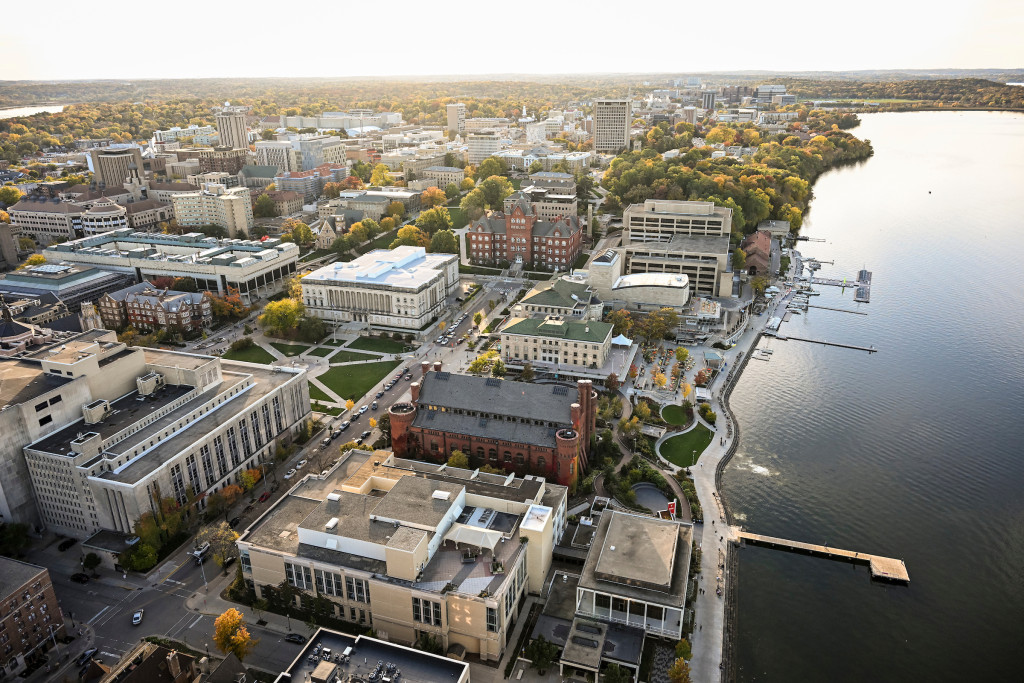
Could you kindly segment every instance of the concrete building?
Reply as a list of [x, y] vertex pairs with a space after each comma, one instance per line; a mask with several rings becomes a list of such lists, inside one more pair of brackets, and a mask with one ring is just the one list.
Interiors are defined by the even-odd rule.
[[191, 277], [196, 279], [199, 289], [223, 295], [230, 289], [237, 289], [246, 303], [275, 294], [296, 271], [299, 247], [292, 243], [281, 243], [277, 240], [256, 241], [220, 240], [195, 233], [178, 236], [157, 234], [135, 233], [129, 230], [118, 230], [91, 237], [50, 246], [42, 253], [57, 269], [70, 265], [93, 266], [104, 270], [127, 274], [137, 281], [165, 277]]
[[466, 109], [465, 104], [460, 103], [446, 105], [447, 121], [447, 130], [451, 133], [461, 134], [465, 131]]
[[201, 150], [198, 157], [200, 173], [222, 172], [231, 175], [237, 175], [243, 167], [250, 163], [250, 152], [247, 146], [243, 148], [235, 148], [223, 146]]
[[339, 164], [324, 164], [314, 169], [303, 171], [293, 171], [280, 173], [274, 177], [275, 188], [279, 191], [292, 191], [300, 193], [306, 201], [312, 202], [322, 194], [324, 185], [329, 182], [339, 182], [349, 176], [348, 166], [344, 162]]
[[757, 231], [766, 231], [774, 238], [781, 240], [785, 240], [790, 236], [791, 226], [789, 221], [775, 220], [766, 220], [760, 222], [757, 227]]
[[448, 297], [454, 293], [459, 283], [458, 256], [453, 254], [427, 254], [423, 247], [402, 246], [392, 250], [375, 250], [348, 262], [335, 262], [310, 273], [302, 279], [302, 298], [308, 312], [330, 322], [365, 322], [377, 327], [400, 330], [420, 330], [446, 309]]
[[604, 304], [585, 281], [563, 277], [553, 281], [544, 281], [534, 286], [512, 310], [517, 317], [541, 317], [556, 316], [570, 320], [587, 320], [600, 321], [603, 316]]
[[698, 120], [697, 115], [697, 108], [693, 106], [687, 106], [680, 109], [678, 118], [680, 123], [681, 122], [696, 126]]
[[702, 109], [709, 113], [714, 111], [716, 107], [716, 100], [717, 94], [713, 91], [703, 91], [701, 97], [701, 103]]
[[298, 150], [294, 149], [291, 140], [271, 140], [267, 141], [257, 141], [255, 145], [256, 165], [272, 166], [276, 168], [278, 173], [302, 170], [302, 163]]
[[523, 184], [520, 190], [515, 192], [504, 200], [504, 213], [511, 213], [513, 206], [522, 199], [528, 203], [540, 219], [550, 221], [556, 221], [562, 218], [578, 216], [578, 202], [574, 180], [569, 190], [535, 185], [531, 183]]
[[[297, 192], [284, 190], [286, 191], [262, 191], [260, 195], [266, 194], [274, 204], [275, 211], [278, 216], [287, 216], [292, 214], [302, 212], [304, 196]], [[258, 197], [254, 197], [254, 203]]]
[[248, 235], [254, 224], [252, 208], [252, 200], [249, 189], [242, 187], [230, 188], [217, 184], [207, 184], [201, 190], [188, 193], [177, 194], [172, 199], [174, 214], [179, 225], [185, 227], [193, 226], [216, 225], [225, 229], [230, 238], [240, 234]]
[[500, 148], [501, 137], [496, 132], [491, 131], [487, 132], [471, 133], [466, 136], [468, 149], [468, 164], [477, 165], [488, 157], [494, 155]]
[[464, 123], [464, 129], [466, 133], [474, 133], [486, 131], [494, 131], [507, 133], [511, 125], [511, 120], [507, 118], [495, 117], [476, 117], [466, 119]]
[[153, 509], [157, 498], [172, 498], [180, 505], [203, 509], [205, 496], [237, 482], [242, 472], [272, 458], [279, 443], [290, 441], [310, 412], [305, 370], [223, 361], [219, 358], [153, 349], [130, 348], [116, 340], [114, 332], [93, 330], [53, 348], [14, 362], [22, 373], [46, 390], [31, 402], [38, 408], [26, 420], [52, 427], [46, 434], [21, 441], [42, 519], [49, 530], [82, 539], [103, 529], [129, 535], [137, 518]]
[[[485, 662], [499, 662], [510, 642], [526, 592], [541, 592], [551, 561], [551, 551], [565, 527], [566, 487], [548, 483], [542, 478], [495, 475], [401, 459], [390, 452], [347, 451], [327, 474], [309, 475], [244, 532], [237, 542], [243, 576], [261, 598], [276, 599], [272, 588], [285, 581], [299, 590], [298, 601], [304, 606], [316, 596], [327, 599], [332, 617], [387, 635], [391, 654], [370, 647], [371, 639], [361, 638], [351, 661], [398, 659], [404, 680], [444, 683], [467, 680], [466, 665], [452, 659], [437, 658], [436, 665], [448, 667], [434, 679], [435, 664], [422, 662], [422, 653], [395, 654], [396, 645], [413, 645], [428, 635], [451, 657], [474, 656]], [[318, 675], [305, 669], [288, 669], [296, 680]], [[336, 651], [344, 651], [343, 644], [324, 639]], [[407, 658], [420, 657], [419, 664]]]
[[43, 657], [55, 644], [55, 639], [62, 638], [66, 635], [63, 614], [47, 568], [0, 556], [0, 637], [0, 679], [24, 672], [26, 662]]
[[76, 237], [81, 230], [81, 217], [84, 210], [78, 203], [63, 202], [58, 199], [40, 200], [23, 198], [7, 210], [11, 220], [13, 237], [24, 236], [31, 237], [40, 243], [45, 244], [57, 239], [64, 240]]
[[344, 141], [338, 136], [315, 135], [302, 137], [292, 142], [293, 147], [301, 166], [300, 170], [307, 171], [315, 169], [325, 164], [337, 164], [344, 165], [346, 161], [346, 147]]
[[127, 209], [108, 199], [104, 199], [93, 204], [90, 208], [83, 211], [80, 218], [82, 233], [86, 235], [92, 235], [116, 229], [129, 227]]
[[423, 377], [411, 387], [411, 402], [394, 404], [390, 409], [393, 446], [397, 455], [445, 462], [455, 449], [467, 454], [474, 466], [488, 465], [521, 475], [530, 474], [539, 475], [569, 487], [574, 486], [581, 471], [587, 468], [591, 435], [595, 433], [597, 400], [590, 381], [585, 379], [575, 389], [564, 385], [534, 384], [444, 372], [436, 362], [433, 371], [427, 371], [429, 363], [423, 363]]
[[519, 364], [527, 361], [562, 366], [573, 366], [597, 368], [605, 366], [612, 349], [612, 325], [598, 321], [571, 320], [557, 315], [549, 315], [543, 318], [512, 318], [501, 331], [502, 347], [502, 357], [504, 361]]
[[576, 614], [601, 621], [633, 625], [643, 629], [646, 634], [664, 637], [674, 642], [682, 637], [685, 601], [693, 536], [693, 525], [617, 511], [606, 511], [602, 515], [577, 587]]
[[435, 186], [443, 190], [450, 184], [455, 184], [458, 188], [465, 178], [465, 173], [463, 169], [457, 167], [439, 166], [431, 166], [424, 169], [421, 173], [424, 179], [434, 181]]
[[147, 199], [126, 203], [124, 207], [127, 213], [128, 226], [136, 231], [158, 231], [160, 224], [170, 221], [173, 217], [173, 208], [169, 203], [161, 202], [155, 199]]
[[90, 150], [91, 167], [94, 173], [93, 181], [97, 186], [104, 185], [111, 188], [120, 188], [127, 182], [134, 180], [141, 182], [145, 179], [143, 169], [143, 161], [140, 150], [136, 147], [126, 148], [112, 148], [107, 147]]
[[497, 263], [505, 261], [558, 270], [568, 270], [582, 251], [582, 231], [576, 215], [553, 221], [543, 220], [525, 196], [520, 196], [506, 209], [506, 213], [493, 213], [483, 216], [470, 225], [466, 238], [466, 246], [470, 260], [476, 263]]
[[[685, 274], [664, 272], [641, 272], [630, 274], [623, 274], [624, 257], [614, 249], [608, 249], [591, 261], [586, 276], [587, 282], [611, 309], [625, 308], [638, 311], [652, 311], [667, 307], [681, 313], [685, 310], [690, 297], [689, 277]], [[573, 278], [582, 276], [574, 274]]]
[[202, 293], [177, 291], [159, 288], [147, 281], [118, 291], [106, 293], [97, 300], [96, 304], [103, 326], [108, 329], [120, 329], [129, 325], [139, 330], [152, 331], [164, 329], [173, 332], [196, 332], [211, 325], [213, 321], [210, 299]]
[[48, 263], [43, 265], [31, 266], [8, 273], [0, 280], [0, 292], [9, 302], [21, 298], [39, 298], [49, 295], [56, 297], [67, 305], [70, 311], [77, 312], [82, 302], [94, 300], [107, 292], [114, 291], [134, 282], [134, 278], [131, 274], [106, 271], [86, 265], [75, 265], [63, 263]]
[[[154, 131], [153, 138], [154, 142], [159, 143], [167, 143], [186, 139], [212, 135], [216, 133], [216, 129], [211, 125], [201, 126], [193, 124], [185, 128], [176, 126], [166, 130], [160, 130]], [[206, 144], [198, 142], [196, 144]]]
[[166, 164], [165, 171], [166, 176], [170, 179], [183, 179], [200, 173], [199, 158], [193, 158], [180, 161], [170, 161]]
[[238, 187], [242, 184], [239, 175], [234, 175], [223, 172], [209, 172], [207, 173], [198, 173], [187, 176], [186, 182], [198, 188], [210, 183], [223, 185], [228, 188]]
[[618, 153], [628, 146], [630, 130], [632, 123], [631, 100], [627, 98], [621, 99], [595, 99], [593, 103], [594, 143], [594, 150], [599, 153]]
[[239, 107], [226, 107], [220, 111], [215, 116], [217, 132], [222, 146], [229, 149], [243, 149], [248, 150], [249, 140], [246, 122], [246, 114], [247, 108]]

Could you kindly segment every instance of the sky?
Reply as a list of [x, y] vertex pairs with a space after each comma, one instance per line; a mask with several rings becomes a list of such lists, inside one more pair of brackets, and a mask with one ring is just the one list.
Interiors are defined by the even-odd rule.
[[549, 0], [412, 2], [288, 2], [260, 0], [209, 2], [142, 0], [44, 0], [45, 12], [40, 16], [40, 2], [5, 3], [0, 48], [0, 80], [59, 79], [250, 77], [342, 77], [457, 74], [676, 73], [747, 70], [794, 71], [1024, 67], [1024, 3], [1019, 0], [980, 0], [933, 4], [922, 0], [868, 0], [840, 2], [821, 0], [729, 0], [723, 3], [650, 0], [636, 3], [602, 0], [560, 3]]

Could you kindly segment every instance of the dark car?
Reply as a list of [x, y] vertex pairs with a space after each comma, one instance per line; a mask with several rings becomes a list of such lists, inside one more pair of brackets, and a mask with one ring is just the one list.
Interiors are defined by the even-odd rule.
[[259, 502], [265, 502], [269, 499], [270, 495], [270, 493], [268, 492], [264, 492], [259, 498]]
[[78, 541], [73, 538], [67, 538], [61, 542], [58, 546], [58, 551], [63, 552], [72, 547]]
[[86, 662], [94, 655], [98, 652], [98, 648], [89, 648], [80, 655], [77, 660], [77, 664], [80, 666]]
[[74, 574], [70, 576], [70, 581], [81, 584], [85, 584], [89, 582], [89, 577], [87, 574], [79, 572]]
[[296, 633], [290, 633], [285, 636], [285, 640], [289, 642], [302, 644], [306, 642], [306, 638], [300, 634]]
[[236, 517], [232, 519], [231, 519], [229, 523], [229, 527], [233, 528], [237, 527], [241, 520], [240, 517]]
[[383, 390], [376, 393], [376, 398], [381, 398], [384, 394]]
[[361, 440], [365, 440], [370, 436], [371, 432], [371, 430], [366, 430], [361, 434], [360, 438]]

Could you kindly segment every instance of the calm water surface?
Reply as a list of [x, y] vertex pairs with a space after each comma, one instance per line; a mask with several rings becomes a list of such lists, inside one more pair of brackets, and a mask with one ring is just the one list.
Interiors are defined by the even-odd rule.
[[44, 105], [42, 106], [35, 106], [0, 109], [0, 119], [27, 116], [43, 112], [57, 113], [63, 111], [64, 105]]
[[738, 662], [741, 681], [1020, 681], [1024, 623], [1024, 294], [1017, 255], [1024, 230], [1020, 201], [1024, 169], [1024, 115], [984, 112], [869, 114], [853, 133], [872, 141], [876, 156], [861, 164], [832, 172], [819, 179], [803, 234], [828, 241], [802, 243], [803, 254], [836, 263], [823, 265], [822, 275], [854, 276], [862, 266], [874, 272], [871, 304], [854, 304], [851, 291], [826, 286], [812, 304], [867, 311], [867, 316], [812, 309], [782, 326], [793, 335], [876, 346], [878, 354], [773, 339], [771, 362], [751, 361], [732, 396], [732, 405], [743, 430], [741, 447], [724, 475], [724, 492], [743, 525], [751, 531], [905, 559], [912, 582], [906, 588], [870, 582], [867, 568], [750, 546], [740, 551]]

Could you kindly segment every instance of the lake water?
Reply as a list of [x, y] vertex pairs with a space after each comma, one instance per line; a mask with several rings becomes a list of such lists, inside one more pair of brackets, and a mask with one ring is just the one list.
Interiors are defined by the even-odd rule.
[[0, 109], [0, 119], [27, 116], [43, 112], [57, 113], [62, 111], [65, 105], [46, 105], [44, 106], [35, 106]]
[[1019, 200], [1024, 179], [1024, 116], [1010, 113], [925, 112], [867, 115], [853, 134], [872, 141], [876, 155], [868, 161], [820, 177], [802, 234], [828, 241], [799, 243], [803, 255], [836, 262], [822, 267], [821, 275], [854, 276], [864, 266], [874, 274], [870, 304], [854, 304], [851, 291], [821, 285], [811, 304], [866, 311], [867, 316], [812, 309], [782, 325], [783, 333], [875, 347], [881, 352], [872, 354], [793, 341], [764, 341], [775, 350], [770, 362], [750, 361], [731, 398], [742, 431], [742, 444], [724, 474], [724, 493], [742, 525], [754, 532], [905, 559], [912, 582], [906, 587], [870, 582], [868, 568], [751, 546], [739, 550], [738, 672], [741, 681], [1021, 681], [1019, 657], [1024, 636], [1024, 336], [1024, 294], [1016, 255], [1024, 227]]

